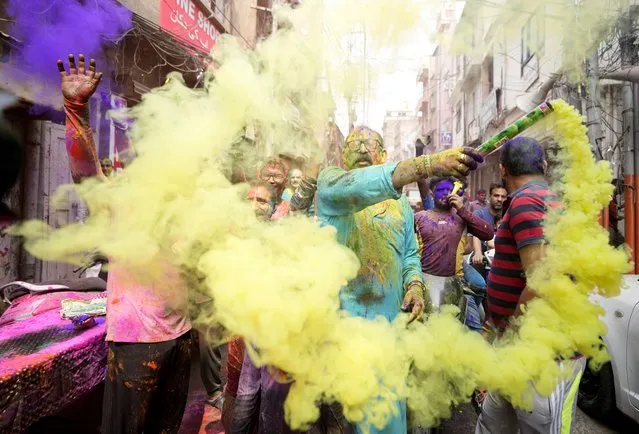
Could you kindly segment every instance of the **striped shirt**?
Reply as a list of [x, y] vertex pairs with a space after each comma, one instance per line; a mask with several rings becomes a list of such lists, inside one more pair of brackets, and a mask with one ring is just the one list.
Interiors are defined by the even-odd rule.
[[488, 277], [487, 288], [487, 297], [489, 313], [494, 324], [499, 327], [507, 327], [509, 319], [515, 312], [520, 297], [526, 285], [526, 280], [519, 253], [520, 249], [533, 244], [544, 243], [543, 223], [547, 207], [553, 208], [559, 205], [557, 196], [550, 190], [547, 181], [537, 180], [527, 183], [510, 195], [510, 205], [500, 224], [495, 237], [495, 254]]

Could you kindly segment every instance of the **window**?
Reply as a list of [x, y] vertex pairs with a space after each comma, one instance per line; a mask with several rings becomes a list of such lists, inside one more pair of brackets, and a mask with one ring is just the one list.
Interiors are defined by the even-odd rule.
[[545, 17], [543, 9], [539, 9], [526, 23], [522, 29], [521, 36], [521, 76], [523, 77], [525, 68], [536, 54], [541, 57], [544, 48], [545, 34]]
[[521, 44], [521, 76], [523, 77], [525, 68], [531, 60], [534, 55], [534, 53], [531, 47], [531, 29], [532, 17], [524, 26], [522, 29]]
[[456, 107], [455, 118], [456, 126], [455, 130], [456, 134], [461, 132], [462, 120], [461, 108], [461, 104], [458, 104], [457, 109]]

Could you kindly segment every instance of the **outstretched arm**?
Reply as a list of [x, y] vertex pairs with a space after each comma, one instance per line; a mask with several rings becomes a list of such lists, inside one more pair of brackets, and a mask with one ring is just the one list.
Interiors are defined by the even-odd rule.
[[397, 163], [387, 163], [348, 171], [335, 167], [327, 168], [320, 173], [318, 181], [318, 201], [320, 213], [333, 216], [350, 214], [387, 199], [398, 199], [401, 195], [401, 189], [406, 185], [431, 176], [449, 176], [464, 177], [470, 170], [474, 170], [483, 159], [471, 148], [455, 148], [429, 156], [422, 156]]
[[100, 165], [89, 121], [89, 112], [88, 101], [97, 88], [103, 74], [96, 71], [95, 59], [90, 59], [88, 71], [85, 67], [85, 58], [81, 53], [78, 57], [79, 62], [76, 68], [74, 55], [69, 54], [69, 73], [65, 68], [64, 63], [59, 59], [57, 63], [62, 79], [61, 88], [64, 99], [64, 108], [66, 116], [66, 145], [72, 177], [75, 183], [80, 183], [84, 178], [95, 177], [104, 178]]
[[435, 176], [450, 176], [462, 179], [472, 170], [476, 169], [478, 164], [484, 161], [483, 159], [473, 148], [465, 147], [454, 148], [431, 155], [424, 155], [398, 163], [392, 178], [392, 183], [396, 189], [400, 189], [404, 186], [423, 179]]

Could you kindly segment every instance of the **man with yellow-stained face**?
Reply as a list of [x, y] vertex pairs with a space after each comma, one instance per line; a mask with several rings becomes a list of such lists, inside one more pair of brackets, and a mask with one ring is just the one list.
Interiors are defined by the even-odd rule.
[[[340, 291], [341, 307], [350, 314], [370, 319], [381, 317], [392, 322], [401, 310], [411, 312], [408, 321], [413, 321], [430, 310], [430, 302], [424, 299], [425, 294], [412, 210], [407, 199], [402, 193], [403, 186], [431, 176], [450, 176], [462, 178], [483, 159], [471, 148], [455, 148], [430, 156], [426, 155], [396, 163], [387, 163], [382, 136], [368, 127], [357, 127], [347, 137], [342, 156], [346, 170], [336, 167], [326, 168], [319, 174], [317, 196], [317, 215], [323, 223], [334, 226], [337, 230], [338, 241], [353, 250], [360, 262], [359, 274]], [[358, 426], [358, 432], [385, 433], [406, 433], [406, 410], [404, 402], [397, 402], [397, 412], [385, 428], [380, 430], [363, 422]]]

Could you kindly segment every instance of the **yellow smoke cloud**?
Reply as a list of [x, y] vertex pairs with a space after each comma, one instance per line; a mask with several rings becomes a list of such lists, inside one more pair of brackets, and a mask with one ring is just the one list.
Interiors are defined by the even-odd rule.
[[[86, 223], [53, 230], [31, 221], [17, 231], [27, 238], [26, 247], [40, 258], [78, 261], [82, 251], [98, 248], [141, 279], [164, 276], [167, 260], [215, 300], [214, 310], [198, 320], [206, 325], [221, 324], [232, 334], [243, 336], [259, 350], [250, 352], [258, 363], [276, 365], [296, 379], [285, 406], [291, 427], [303, 427], [318, 417], [317, 401], [341, 401], [348, 419], [384, 426], [393, 410], [392, 401], [405, 398], [421, 423], [430, 424], [449, 414], [451, 402], [465, 401], [476, 386], [500, 391], [518, 405], [527, 405], [531, 380], [541, 393], [550, 393], [559, 376], [555, 357], [579, 351], [601, 361], [605, 357], [598, 349], [598, 337], [606, 331], [597, 317], [601, 312], [586, 299], [594, 288], [611, 295], [619, 288], [621, 274], [628, 269], [625, 253], [609, 248], [605, 232], [597, 225], [596, 216], [610, 195], [610, 170], [605, 163], [594, 164], [580, 117], [562, 102], [555, 103], [556, 111], [547, 121], [562, 150], [563, 179], [557, 186], [567, 204], [562, 215], [549, 220], [547, 231], [552, 243], [544, 264], [529, 278], [543, 298], [530, 304], [517, 332], [492, 347], [477, 334], [468, 332], [448, 311], [432, 316], [427, 323], [406, 327], [404, 314], [394, 324], [348, 317], [339, 311], [338, 291], [360, 268], [354, 254], [336, 242], [334, 230], [301, 217], [270, 224], [257, 221], [239, 189], [227, 181], [229, 146], [241, 139], [248, 125], [257, 129], [257, 146], [246, 151], [248, 161], [280, 152], [318, 153], [317, 139], [333, 109], [331, 98], [317, 83], [326, 75], [333, 76], [341, 55], [334, 52], [334, 42], [359, 22], [365, 22], [383, 39], [395, 40], [415, 23], [415, 3], [376, 1], [361, 3], [335, 0], [331, 9], [323, 9], [320, 1], [309, 1], [288, 16], [294, 27], [277, 33], [252, 52], [245, 52], [229, 38], [222, 41], [216, 56], [221, 66], [200, 91], [186, 88], [178, 76], [149, 94], [129, 113], [137, 119], [131, 136], [138, 156], [124, 174], [106, 183], [86, 181], [77, 188], [92, 213]], [[351, 93], [356, 84], [346, 81], [334, 91]]]

